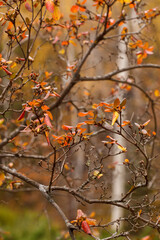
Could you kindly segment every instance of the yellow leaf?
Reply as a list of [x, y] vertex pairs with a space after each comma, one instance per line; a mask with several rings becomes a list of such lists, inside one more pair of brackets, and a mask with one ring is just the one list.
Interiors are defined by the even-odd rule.
[[2, 185], [5, 179], [5, 176], [3, 172], [0, 172], [0, 187]]
[[112, 127], [114, 125], [119, 116], [119, 113], [116, 111], [113, 112], [112, 123]]
[[65, 49], [63, 47], [59, 52], [59, 54], [64, 55], [65, 53]]
[[0, 119], [0, 124], [1, 126], [4, 122], [4, 119], [2, 119], [4, 118]]
[[75, 46], [77, 46], [77, 45], [73, 40], [69, 40], [69, 44], [70, 43]]
[[132, 0], [117, 0], [123, 4], [126, 3], [124, 4], [128, 4], [132, 2]]
[[60, 19], [61, 15], [61, 13], [59, 7], [55, 5], [54, 7], [54, 11], [52, 16], [54, 20], [58, 21]]
[[118, 148], [124, 152], [128, 151], [126, 149], [126, 148], [119, 144], [117, 144]]
[[17, 66], [16, 62], [13, 62], [10, 67], [11, 68], [13, 68]]
[[157, 98], [158, 97], [160, 96], [160, 93], [158, 89], [157, 88], [154, 92], [154, 94]]

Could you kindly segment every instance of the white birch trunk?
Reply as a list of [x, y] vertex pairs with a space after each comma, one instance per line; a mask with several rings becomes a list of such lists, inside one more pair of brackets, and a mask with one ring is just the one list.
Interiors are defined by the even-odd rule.
[[[112, 194], [112, 199], [120, 199], [125, 192], [126, 172], [124, 165], [123, 167], [123, 162], [126, 157], [123, 153], [114, 157], [113, 158], [113, 162], [118, 162], [118, 163], [115, 168], [114, 174], [113, 175]], [[129, 65], [129, 61], [128, 61], [126, 44], [121, 40], [118, 45], [119, 52], [118, 54], [117, 65], [119, 69], [128, 67]], [[118, 219], [124, 215], [124, 210], [115, 206], [112, 207], [111, 220], [113, 221]], [[130, 24], [125, 26], [128, 28], [128, 32], [131, 31], [136, 32], [139, 28], [137, 21], [138, 20], [133, 20], [133, 23], [131, 20]], [[128, 72], [123, 72], [118, 75], [118, 77], [122, 80], [126, 80], [128, 76]], [[125, 142], [121, 136], [117, 135], [115, 137], [118, 142], [123, 146], [125, 147]], [[134, 10], [131, 10], [130, 17], [133, 18], [131, 19], [136, 18], [136, 14]], [[121, 34], [122, 29], [120, 29], [119, 35], [120, 34]], [[124, 119], [127, 114], [125, 111], [125, 114]], [[118, 97], [122, 100], [121, 97], [117, 96]], [[123, 24], [122, 28], [124, 27], [124, 25]], [[123, 99], [123, 95], [122, 93], [122, 97]]]

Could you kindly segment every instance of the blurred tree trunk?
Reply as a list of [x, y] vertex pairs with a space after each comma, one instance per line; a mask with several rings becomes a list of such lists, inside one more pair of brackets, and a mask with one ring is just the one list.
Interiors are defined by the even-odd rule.
[[[123, 166], [124, 159], [126, 158], [126, 154], [119, 154], [121, 155], [114, 156], [113, 159], [113, 163], [117, 163], [115, 165], [115, 169], [113, 174], [112, 189], [112, 199], [120, 199], [125, 191], [126, 173], [125, 166]], [[127, 44], [124, 40], [120, 40], [118, 44], [118, 54], [117, 65], [119, 69], [128, 67], [128, 63], [129, 63], [128, 59], [127, 50]], [[121, 217], [123, 217], [124, 213], [123, 214], [124, 210], [121, 208], [117, 208], [119, 207], [112, 206], [111, 218], [112, 220], [113, 221], [120, 218]], [[128, 32], [134, 31], [132, 32], [138, 31], [139, 27], [137, 23], [136, 20], [134, 20], [132, 21], [131, 21], [130, 25], [122, 25], [122, 28], [120, 28], [119, 35], [124, 27], [128, 27]], [[129, 72], [123, 72], [118, 75], [118, 77], [122, 80], [126, 80], [128, 77]], [[117, 135], [116, 134], [115, 138], [121, 145], [125, 147], [125, 143], [123, 138], [121, 136]], [[120, 89], [120, 94], [117, 96], [120, 100], [121, 102], [124, 97], [124, 91]], [[130, 12], [130, 17], [133, 19], [136, 17], [136, 13], [134, 9], [133, 8]], [[127, 113], [126, 111], [124, 117], [123, 115], [123, 119], [126, 119]]]

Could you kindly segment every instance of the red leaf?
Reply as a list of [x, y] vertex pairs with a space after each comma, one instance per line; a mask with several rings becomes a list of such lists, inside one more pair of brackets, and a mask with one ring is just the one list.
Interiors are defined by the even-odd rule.
[[19, 121], [24, 118], [25, 112], [25, 110], [23, 110], [23, 111], [17, 120]]
[[27, 1], [25, 4], [25, 8], [30, 12], [32, 12], [32, 9], [29, 3]]
[[11, 72], [4, 67], [6, 66], [2, 66], [2, 68], [7, 74], [8, 75], [12, 75], [12, 72]]
[[87, 222], [86, 221], [82, 221], [81, 227], [85, 233], [89, 234], [90, 235], [91, 235], [91, 231], [89, 226]]
[[52, 123], [51, 125], [50, 119], [48, 115], [49, 114], [44, 114], [45, 116], [44, 121], [46, 125], [50, 128], [53, 128]]
[[49, 12], [53, 13], [54, 11], [54, 4], [53, 0], [46, 0], [46, 8]]

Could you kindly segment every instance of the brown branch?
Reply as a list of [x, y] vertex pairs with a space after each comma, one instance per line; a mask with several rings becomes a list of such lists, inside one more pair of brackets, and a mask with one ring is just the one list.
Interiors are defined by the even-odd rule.
[[65, 223], [68, 229], [72, 240], [75, 240], [73, 232], [76, 228], [76, 227], [71, 224], [66, 216], [62, 210], [59, 206], [51, 197], [47, 192], [48, 191], [48, 187], [44, 185], [40, 184], [37, 182], [20, 173], [18, 173], [15, 169], [11, 169], [1, 164], [0, 165], [0, 169], [7, 173], [8, 173], [16, 177], [17, 177], [27, 183], [31, 185], [40, 191], [42, 195], [46, 198], [51, 205], [54, 206], [61, 216]]

